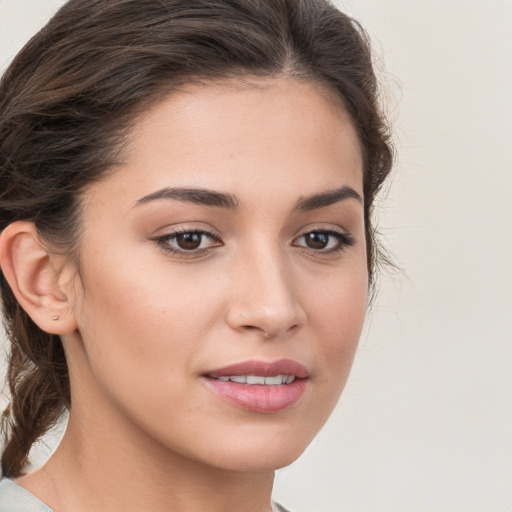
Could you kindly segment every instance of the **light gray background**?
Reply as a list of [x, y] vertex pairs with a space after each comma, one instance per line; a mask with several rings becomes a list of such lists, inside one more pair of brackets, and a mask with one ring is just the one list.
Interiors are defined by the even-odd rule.
[[[387, 107], [395, 123], [399, 159], [390, 193], [381, 205], [380, 223], [385, 242], [405, 272], [397, 275], [382, 275], [380, 296], [370, 317], [349, 383], [338, 408], [324, 430], [298, 462], [278, 474], [275, 496], [296, 512], [472, 512], [512, 512], [512, 8], [512, 0], [352, 0], [338, 4], [361, 21], [373, 37], [379, 66], [385, 69]], [[14, 54], [62, 2], [57, 0], [0, 0], [0, 68], [4, 68]], [[36, 454], [36, 461], [45, 455], [44, 445]]]

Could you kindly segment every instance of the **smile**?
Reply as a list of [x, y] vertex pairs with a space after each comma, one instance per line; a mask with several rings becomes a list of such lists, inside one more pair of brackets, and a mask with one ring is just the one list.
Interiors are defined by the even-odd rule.
[[308, 368], [297, 362], [290, 360], [281, 360], [270, 362], [251, 360], [210, 371], [202, 376], [202, 380], [215, 395], [223, 401], [242, 409], [259, 413], [276, 413], [285, 410], [298, 402], [305, 392], [309, 382], [309, 372]]

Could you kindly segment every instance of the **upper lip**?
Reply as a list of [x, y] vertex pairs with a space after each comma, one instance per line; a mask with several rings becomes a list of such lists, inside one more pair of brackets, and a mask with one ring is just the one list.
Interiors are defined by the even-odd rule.
[[294, 376], [297, 378], [306, 378], [310, 375], [307, 367], [295, 361], [287, 359], [282, 359], [270, 362], [259, 360], [250, 360], [233, 364], [207, 372], [206, 376], [213, 378], [225, 376], [248, 375], [270, 377], [280, 375]]

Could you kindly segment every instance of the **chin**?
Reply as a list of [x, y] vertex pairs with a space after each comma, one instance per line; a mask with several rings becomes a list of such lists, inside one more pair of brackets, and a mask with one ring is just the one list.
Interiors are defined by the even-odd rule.
[[244, 451], [234, 454], [230, 454], [221, 460], [217, 466], [222, 469], [239, 472], [261, 472], [274, 471], [290, 465], [302, 455], [304, 449], [288, 450], [273, 450], [275, 449], [252, 451]]
[[215, 448], [210, 452], [209, 463], [225, 470], [247, 472], [273, 471], [289, 465], [299, 458], [315, 436], [316, 432], [302, 432], [298, 428], [281, 429], [260, 430], [251, 432], [244, 432], [240, 431], [238, 435], [231, 435], [228, 441], [219, 439], [219, 442], [214, 444]]

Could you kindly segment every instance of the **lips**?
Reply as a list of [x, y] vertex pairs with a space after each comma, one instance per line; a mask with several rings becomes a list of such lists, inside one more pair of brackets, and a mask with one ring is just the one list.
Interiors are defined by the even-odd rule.
[[284, 359], [270, 362], [254, 360], [238, 363], [210, 371], [206, 375], [212, 378], [217, 378], [225, 376], [238, 375], [257, 375], [267, 377], [282, 375], [291, 375], [300, 378], [306, 378], [310, 375], [308, 368], [301, 364], [292, 360]]
[[294, 361], [284, 359], [271, 362], [253, 360], [235, 364], [207, 372], [203, 377], [205, 384], [218, 397], [238, 407], [255, 412], [266, 413], [278, 412], [288, 408], [299, 400], [305, 391], [309, 374], [308, 368]]

